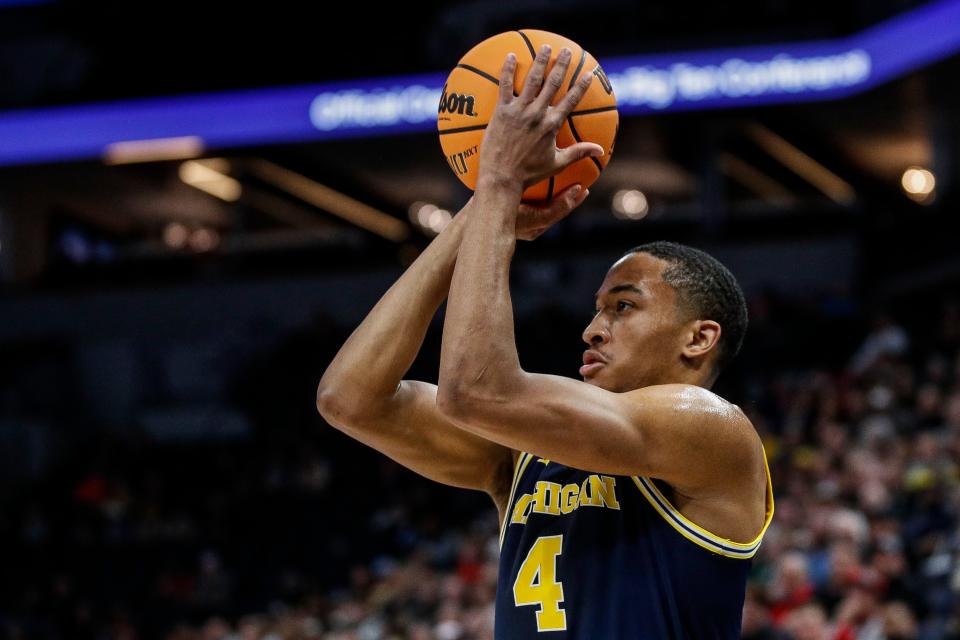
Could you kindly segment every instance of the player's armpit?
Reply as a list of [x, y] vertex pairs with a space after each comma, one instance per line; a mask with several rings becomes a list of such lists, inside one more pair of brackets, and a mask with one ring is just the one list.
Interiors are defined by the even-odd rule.
[[390, 399], [376, 403], [339, 402], [336, 396], [318, 397], [318, 410], [331, 425], [353, 438], [381, 452], [404, 466], [425, 477], [451, 486], [486, 491], [499, 504], [505, 502], [512, 476], [513, 455], [510, 449], [458, 428], [438, 410], [436, 403], [437, 389], [435, 385], [423, 382], [404, 380]]
[[452, 393], [440, 392], [439, 409], [462, 428], [478, 436], [579, 469], [619, 475], [639, 475], [660, 478], [677, 487], [697, 491], [715, 487], [725, 477], [741, 477], [745, 469], [763, 469], [757, 464], [762, 451], [751, 423], [738, 408], [704, 388], [679, 384], [650, 386], [626, 393], [616, 393], [570, 378], [522, 372], [508, 384], [497, 386], [495, 390], [478, 385], [475, 391], [462, 387]]

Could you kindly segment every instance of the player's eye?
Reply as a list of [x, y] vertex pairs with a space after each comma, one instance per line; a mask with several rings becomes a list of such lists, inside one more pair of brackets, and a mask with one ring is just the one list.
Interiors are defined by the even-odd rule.
[[618, 312], [622, 312], [629, 308], [633, 306], [632, 304], [626, 301], [618, 301], [616, 307]]

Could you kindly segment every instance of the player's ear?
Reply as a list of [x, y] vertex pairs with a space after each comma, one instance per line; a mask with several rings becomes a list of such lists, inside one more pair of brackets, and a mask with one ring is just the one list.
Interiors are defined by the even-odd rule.
[[716, 348], [717, 348], [721, 333], [721, 326], [716, 322], [712, 320], [695, 320], [690, 323], [687, 343], [684, 347], [683, 354], [686, 358], [693, 359], [700, 358]]

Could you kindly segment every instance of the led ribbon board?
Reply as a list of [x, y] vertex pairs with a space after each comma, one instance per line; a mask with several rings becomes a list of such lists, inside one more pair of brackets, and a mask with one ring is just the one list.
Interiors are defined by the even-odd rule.
[[[222, 148], [435, 130], [437, 106], [446, 72], [412, 76], [362, 80], [332, 84], [256, 90], [0, 113], [0, 165], [10, 165], [96, 158], [117, 143], [191, 137], [207, 148]], [[613, 58], [604, 61], [604, 69], [616, 93], [620, 110], [623, 115], [835, 99], [859, 93], [960, 51], [960, 0], [940, 0], [893, 18], [850, 37], [833, 40]]]

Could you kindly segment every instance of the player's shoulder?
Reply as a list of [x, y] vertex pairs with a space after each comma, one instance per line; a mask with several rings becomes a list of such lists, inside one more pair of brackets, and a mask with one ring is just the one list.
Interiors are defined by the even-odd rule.
[[707, 388], [689, 384], [673, 383], [644, 387], [627, 393], [630, 404], [634, 406], [642, 417], [655, 413], [666, 419], [672, 430], [686, 426], [690, 432], [703, 432], [713, 442], [744, 446], [752, 450], [759, 450], [760, 439], [750, 419], [740, 407]]
[[[655, 417], [646, 412], [655, 411], [658, 415], [647, 424], [654, 424], [658, 427], [647, 431], [651, 436], [651, 446], [660, 445], [684, 462], [673, 478], [658, 476], [691, 497], [708, 495], [715, 498], [718, 487], [728, 487], [735, 493], [742, 491], [744, 484], [752, 486], [766, 479], [764, 468], [765, 454], [761, 440], [750, 419], [740, 407], [707, 388], [686, 384], [668, 384], [642, 388], [632, 392], [632, 400], [640, 405], [647, 402], [647, 408], [640, 412], [640, 416]], [[703, 473], [692, 473], [693, 468]]]
[[679, 412], [688, 412], [707, 415], [733, 424], [752, 427], [752, 424], [744, 411], [738, 406], [709, 389], [697, 385], [678, 383], [671, 383], [642, 387], [624, 394], [631, 402], [661, 405]]

